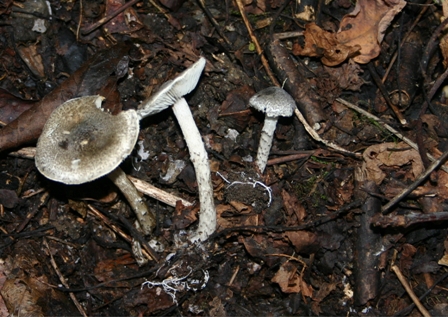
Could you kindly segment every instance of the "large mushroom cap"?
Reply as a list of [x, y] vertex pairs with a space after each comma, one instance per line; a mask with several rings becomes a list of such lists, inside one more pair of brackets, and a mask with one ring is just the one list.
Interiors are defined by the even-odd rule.
[[260, 91], [251, 97], [249, 101], [249, 105], [256, 109], [265, 113], [269, 117], [288, 117], [292, 115], [296, 106], [294, 99], [283, 89], [275, 86], [266, 88]]
[[35, 160], [38, 170], [47, 178], [67, 184], [79, 184], [91, 181], [107, 174], [116, 168], [132, 151], [139, 133], [139, 118], [134, 110], [124, 111], [115, 116], [100, 110], [101, 102], [104, 98], [100, 96], [87, 96], [69, 100], [57, 108], [51, 115], [45, 125], [37, 144]]

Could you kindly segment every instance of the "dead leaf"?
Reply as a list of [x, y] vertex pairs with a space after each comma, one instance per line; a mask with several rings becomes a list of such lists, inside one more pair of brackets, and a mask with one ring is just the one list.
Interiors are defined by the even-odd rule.
[[[299, 199], [295, 196], [290, 195], [287, 191], [283, 189], [281, 194], [282, 194], [283, 201], [284, 203], [284, 207], [289, 217], [287, 218], [291, 218], [292, 215], [295, 215], [297, 219], [294, 223], [299, 224], [303, 221], [307, 214], [305, 209], [303, 205], [300, 203]], [[291, 225], [289, 223], [289, 221], [287, 225]]]
[[306, 231], [289, 231], [285, 233], [285, 235], [293, 245], [297, 253], [307, 253], [308, 251], [313, 250], [318, 246], [317, 235], [314, 233]]
[[15, 119], [22, 113], [27, 110], [34, 105], [37, 101], [32, 101], [24, 100], [10, 93], [5, 90], [0, 88], [0, 124], [7, 124]]
[[387, 175], [381, 170], [380, 166], [386, 166], [390, 167], [395, 166], [402, 166], [410, 163], [412, 168], [411, 170], [414, 178], [419, 176], [424, 171], [424, 167], [419, 154], [416, 150], [410, 149], [408, 144], [403, 143], [384, 143], [371, 146], [364, 151], [363, 156], [364, 161], [362, 165], [362, 172], [366, 174], [366, 179], [373, 180], [378, 186], [382, 182]]
[[360, 91], [360, 86], [366, 83], [360, 76], [363, 72], [363, 71], [359, 65], [353, 62], [353, 60], [349, 60], [348, 62], [343, 64], [339, 67], [325, 67], [325, 69], [337, 83], [341, 89], [346, 90], [356, 91]]
[[380, 45], [383, 39], [386, 30], [395, 16], [405, 7], [407, 1], [401, 0], [358, 0], [355, 9], [350, 13], [344, 16], [340, 24], [336, 37], [338, 44], [361, 48], [360, 54], [353, 58], [355, 62], [363, 64], [378, 56], [381, 50]]
[[297, 267], [291, 262], [285, 262], [279, 269], [275, 275], [271, 280], [273, 282], [278, 283], [283, 293], [299, 293], [301, 290], [301, 278], [299, 274], [297, 274]]
[[19, 55], [24, 62], [33, 74], [38, 77], [42, 79], [46, 77], [44, 68], [43, 63], [42, 56], [38, 53], [38, 49], [37, 45], [33, 44], [33, 45], [26, 46], [20, 45], [16, 48]]
[[402, 271], [404, 270], [408, 270], [410, 269], [412, 264], [413, 264], [413, 256], [416, 254], [417, 250], [413, 245], [406, 243], [402, 246], [401, 256], [399, 262], [399, 266]]
[[[143, 24], [140, 20], [138, 15], [135, 10], [131, 6], [122, 12], [117, 15], [103, 26], [103, 29], [107, 32], [112, 34], [115, 33], [129, 34], [143, 27]], [[112, 14], [123, 5], [125, 4], [125, 0], [107, 0], [106, 3], [106, 9], [104, 15], [108, 16]]]
[[321, 57], [322, 63], [328, 66], [335, 66], [340, 64], [348, 58], [355, 56], [362, 47], [359, 45], [348, 45], [339, 43], [335, 33], [328, 32], [322, 29], [313, 22], [307, 24], [304, 33], [305, 41], [305, 45], [302, 50], [298, 50], [299, 55], [314, 57]]

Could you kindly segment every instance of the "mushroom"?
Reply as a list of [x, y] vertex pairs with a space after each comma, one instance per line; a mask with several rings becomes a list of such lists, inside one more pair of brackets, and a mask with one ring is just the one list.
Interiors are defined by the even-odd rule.
[[250, 106], [266, 114], [263, 127], [261, 133], [261, 135], [255, 163], [261, 173], [263, 173], [265, 169], [272, 143], [274, 133], [279, 116], [286, 117], [291, 117], [296, 106], [294, 99], [282, 88], [273, 86], [263, 89], [251, 97], [249, 101]]
[[155, 216], [150, 212], [131, 181], [127, 177], [119, 165], [132, 151], [137, 140], [139, 132], [139, 118], [135, 110], [123, 111], [116, 116], [101, 110], [101, 102], [105, 98], [97, 95], [77, 98], [69, 100], [54, 110], [47, 121], [39, 138], [37, 144], [35, 160], [37, 168], [44, 176], [52, 180], [71, 185], [86, 183], [107, 175], [121, 191], [128, 201], [134, 211], [145, 234], [149, 234], [155, 226]]
[[195, 123], [188, 104], [183, 96], [189, 93], [195, 88], [206, 63], [205, 58], [201, 57], [200, 59], [180, 74], [174, 79], [167, 82], [152, 96], [147, 100], [143, 102], [137, 113], [142, 118], [161, 111], [172, 105], [172, 109], [182, 131], [186, 143], [190, 153], [190, 158], [194, 166], [198, 185], [200, 208], [199, 224], [195, 232], [191, 234], [189, 238], [191, 242], [205, 241], [216, 229], [216, 213], [213, 195], [213, 190], [207, 153], [199, 131]]

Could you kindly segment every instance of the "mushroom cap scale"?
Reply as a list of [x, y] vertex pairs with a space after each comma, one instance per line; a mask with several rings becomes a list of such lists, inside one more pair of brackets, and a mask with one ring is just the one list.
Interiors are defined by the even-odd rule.
[[49, 179], [67, 184], [80, 184], [94, 180], [111, 172], [131, 153], [137, 140], [139, 132], [139, 118], [134, 110], [124, 111], [115, 116], [103, 111], [100, 107], [103, 96], [86, 96], [69, 100], [53, 111], [45, 125], [37, 144], [35, 161], [38, 170]]
[[144, 117], [155, 114], [164, 110], [175, 103], [181, 98], [192, 91], [196, 87], [206, 63], [206, 59], [202, 57], [187, 69], [186, 69], [175, 78], [164, 83], [155, 94], [141, 104], [140, 109], [137, 111], [140, 117]]
[[293, 115], [296, 105], [294, 99], [282, 88], [273, 86], [264, 89], [260, 91], [251, 97], [249, 101], [249, 105], [254, 108], [265, 113], [269, 117], [288, 117]]

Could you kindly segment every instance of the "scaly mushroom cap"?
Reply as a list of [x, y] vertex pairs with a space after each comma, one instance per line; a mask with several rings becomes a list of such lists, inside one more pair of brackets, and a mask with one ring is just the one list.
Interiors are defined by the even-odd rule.
[[139, 118], [134, 110], [123, 111], [117, 115], [112, 115], [103, 111], [100, 104], [104, 98], [100, 96], [86, 96], [69, 100], [57, 108], [51, 115], [45, 125], [42, 133], [38, 140], [35, 159], [38, 170], [49, 179], [68, 184], [80, 184], [94, 180], [111, 172], [131, 153], [137, 140], [139, 132]]
[[290, 117], [293, 113], [296, 106], [294, 99], [283, 89], [279, 87], [269, 87], [260, 91], [251, 97], [249, 101], [249, 105], [256, 109], [265, 113], [269, 117]]

